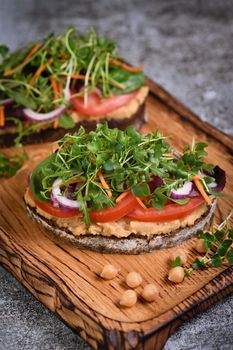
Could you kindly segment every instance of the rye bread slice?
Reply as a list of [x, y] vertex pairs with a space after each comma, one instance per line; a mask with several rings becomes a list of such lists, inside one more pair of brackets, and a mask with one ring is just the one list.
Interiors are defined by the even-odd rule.
[[[66, 129], [59, 127], [55, 129], [50, 127], [34, 133], [27, 136], [23, 137], [22, 142], [24, 144], [35, 144], [39, 143], [52, 142], [57, 140], [63, 137], [67, 133], [72, 134], [78, 130], [81, 125], [88, 131], [95, 130], [97, 123], [96, 121], [86, 119], [85, 121], [80, 122], [76, 123], [75, 127], [70, 129]], [[110, 128], [118, 128], [122, 130], [126, 129], [129, 125], [133, 125], [138, 131], [146, 121], [145, 108], [145, 102], [140, 105], [138, 109], [133, 115], [128, 118], [120, 119], [113, 118], [109, 120], [105, 119], [104, 117], [97, 122], [101, 123], [107, 122]], [[14, 145], [14, 140], [17, 136], [17, 133], [6, 133], [0, 135], [0, 148], [10, 147]]]
[[38, 214], [35, 209], [26, 204], [27, 210], [32, 219], [34, 220], [49, 233], [54, 237], [66, 242], [68, 242], [76, 246], [81, 249], [87, 249], [98, 252], [103, 253], [137, 254], [143, 253], [170, 247], [180, 244], [187, 240], [196, 237], [201, 230], [207, 229], [210, 225], [216, 208], [217, 199], [214, 200], [206, 213], [196, 221], [194, 225], [190, 227], [186, 227], [175, 231], [168, 235], [160, 234], [162, 235], [157, 235], [151, 238], [143, 237], [139, 235], [132, 233], [127, 238], [119, 238], [112, 236], [111, 237], [88, 235], [74, 236], [72, 232], [66, 228], [61, 228], [55, 225], [54, 221], [45, 218]]

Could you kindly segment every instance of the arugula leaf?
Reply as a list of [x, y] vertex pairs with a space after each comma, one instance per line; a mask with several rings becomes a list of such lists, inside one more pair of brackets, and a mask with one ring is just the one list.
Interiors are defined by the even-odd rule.
[[[53, 170], [53, 163], [55, 160], [56, 155], [55, 153], [50, 156], [42, 161], [34, 170], [31, 175], [30, 182], [30, 188], [36, 200], [41, 201], [46, 201], [50, 200], [50, 196], [46, 198], [45, 193], [46, 193], [45, 189], [43, 185], [43, 181], [44, 177], [49, 175], [49, 173], [51, 177], [54, 173]], [[50, 178], [49, 183], [51, 187], [52, 184], [52, 178]]]
[[70, 129], [74, 127], [76, 125], [72, 117], [70, 116], [72, 115], [64, 114], [59, 117], [59, 126], [66, 129]]
[[131, 190], [133, 194], [137, 197], [141, 197], [145, 196], [150, 195], [150, 189], [148, 184], [147, 183], [144, 183], [140, 184], [136, 184], [131, 187]]
[[111, 79], [112, 79], [123, 85], [124, 89], [120, 89], [116, 87], [111, 87], [110, 89], [112, 93], [119, 94], [126, 94], [136, 90], [145, 85], [145, 80], [143, 72], [129, 72], [119, 67], [114, 67], [116, 68], [111, 69], [110, 74]]
[[27, 96], [25, 89], [21, 89], [17, 91], [9, 90], [7, 90], [8, 96], [12, 98], [19, 106], [23, 106], [27, 108], [29, 108], [35, 110], [37, 107], [37, 105], [33, 98], [29, 96]]

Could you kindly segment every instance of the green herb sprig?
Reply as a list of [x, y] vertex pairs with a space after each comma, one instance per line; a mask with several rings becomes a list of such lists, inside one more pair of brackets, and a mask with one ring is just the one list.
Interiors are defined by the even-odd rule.
[[195, 260], [190, 267], [185, 269], [185, 273], [188, 278], [194, 270], [203, 270], [207, 269], [211, 267], [219, 267], [225, 264], [233, 265], [233, 229], [230, 225], [230, 219], [233, 213], [232, 211], [223, 222], [219, 225], [214, 227], [212, 231], [204, 231], [200, 233], [199, 237], [204, 240], [204, 246], [206, 249], [206, 254], [202, 257], [196, 257]]

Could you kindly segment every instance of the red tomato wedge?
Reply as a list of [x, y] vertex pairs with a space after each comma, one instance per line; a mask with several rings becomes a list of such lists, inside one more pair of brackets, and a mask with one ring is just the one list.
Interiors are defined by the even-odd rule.
[[76, 111], [86, 116], [94, 116], [103, 115], [107, 113], [111, 112], [123, 106], [133, 99], [137, 94], [138, 90], [128, 94], [117, 95], [113, 95], [107, 98], [102, 98], [97, 92], [93, 92], [88, 95], [88, 101], [87, 106], [84, 106], [84, 98], [82, 97], [75, 97], [70, 100], [73, 104]]
[[38, 207], [49, 214], [56, 217], [61, 218], [78, 217], [82, 217], [83, 215], [83, 213], [77, 209], [67, 210], [63, 210], [59, 208], [55, 207], [50, 203], [52, 202], [44, 202], [35, 200], [35, 199], [31, 191], [29, 191], [29, 193], [31, 197], [34, 201], [37, 207]]
[[90, 220], [95, 223], [99, 222], [100, 223], [109, 222], [113, 221], [118, 220], [126, 215], [130, 212], [136, 207], [138, 203], [135, 196], [130, 192], [128, 195], [113, 207], [109, 208], [90, 212]]
[[193, 212], [197, 208], [205, 202], [204, 198], [200, 196], [199, 197], [191, 198], [187, 204], [182, 205], [174, 203], [170, 203], [166, 205], [163, 209], [159, 210], [154, 208], [150, 208], [144, 209], [140, 206], [138, 206], [131, 212], [126, 216], [132, 219], [139, 221], [148, 222], [162, 222], [171, 221], [177, 219], [182, 218]]

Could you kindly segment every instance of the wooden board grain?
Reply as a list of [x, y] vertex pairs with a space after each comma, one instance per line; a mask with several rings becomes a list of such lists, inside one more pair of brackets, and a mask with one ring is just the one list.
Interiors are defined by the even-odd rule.
[[[51, 145], [27, 147], [31, 158], [14, 178], [2, 181], [0, 185], [0, 262], [38, 299], [74, 330], [95, 349], [161, 349], [169, 336], [179, 324], [207, 307], [212, 303], [233, 291], [232, 279], [233, 269], [226, 266], [216, 269], [193, 273], [191, 277], [179, 285], [172, 284], [166, 278], [169, 265], [169, 254], [174, 248], [137, 256], [128, 256], [100, 254], [75, 248], [70, 245], [52, 239], [44, 232], [27, 216], [22, 199], [27, 182], [27, 176], [33, 166], [51, 151]], [[217, 221], [223, 220], [233, 206], [233, 188], [230, 181], [233, 176], [233, 139], [199, 120], [195, 115], [156, 84], [148, 80], [150, 94], [147, 104], [148, 122], [141, 132], [159, 129], [166, 135], [173, 135], [170, 142], [179, 149], [186, 143], [191, 143], [193, 135], [197, 141], [204, 140], [208, 142], [209, 161], [220, 165], [227, 173], [227, 185], [224, 192], [228, 194], [228, 199], [219, 199], [216, 217]], [[118, 308], [119, 297], [126, 288], [124, 281], [126, 274], [132, 270], [139, 271], [143, 277], [143, 284], [154, 282], [159, 286], [160, 295], [156, 301], [150, 304], [143, 302], [140, 298], [137, 304], [129, 309]], [[105, 263], [112, 263], [121, 269], [118, 275], [113, 281], [103, 281], [97, 276]], [[194, 258], [193, 240], [182, 245], [189, 251], [189, 262]], [[142, 286], [136, 290], [140, 294]]]

